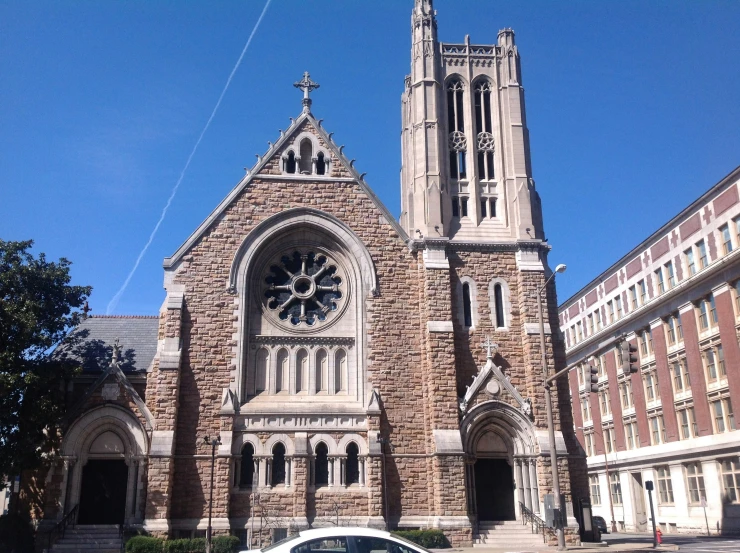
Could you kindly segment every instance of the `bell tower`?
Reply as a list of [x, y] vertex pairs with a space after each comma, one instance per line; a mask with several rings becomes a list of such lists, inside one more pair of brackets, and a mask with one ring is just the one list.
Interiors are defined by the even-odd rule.
[[452, 241], [511, 242], [543, 239], [541, 205], [532, 176], [519, 55], [511, 28], [499, 31], [497, 43], [492, 45], [473, 45], [467, 35], [462, 45], [438, 42], [436, 14], [430, 0], [416, 0], [412, 14], [411, 74], [407, 76], [402, 101], [402, 209], [401, 224], [415, 240], [447, 238]]

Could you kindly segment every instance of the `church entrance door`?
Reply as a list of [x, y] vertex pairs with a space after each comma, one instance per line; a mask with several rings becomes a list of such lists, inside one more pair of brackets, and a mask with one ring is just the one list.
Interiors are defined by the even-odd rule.
[[123, 524], [125, 515], [126, 495], [128, 479], [128, 467], [124, 460], [90, 460], [83, 468], [80, 496], [78, 524]]
[[515, 520], [514, 490], [513, 471], [506, 459], [479, 458], [475, 464], [475, 482], [478, 517], [479, 521], [498, 521]]

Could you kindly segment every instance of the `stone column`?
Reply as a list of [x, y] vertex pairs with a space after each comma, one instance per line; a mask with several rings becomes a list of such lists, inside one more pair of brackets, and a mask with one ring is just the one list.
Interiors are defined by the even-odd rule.
[[533, 459], [529, 459], [529, 467], [531, 488], [532, 504], [532, 508], [533, 512], [538, 513], [540, 512], [540, 505], [537, 475], [536, 461]]
[[515, 480], [518, 493], [518, 498], [519, 502], [525, 504], [525, 506], [529, 507], [528, 503], [525, 498], [525, 486], [523, 477], [522, 466], [522, 459], [514, 459], [515, 467]]

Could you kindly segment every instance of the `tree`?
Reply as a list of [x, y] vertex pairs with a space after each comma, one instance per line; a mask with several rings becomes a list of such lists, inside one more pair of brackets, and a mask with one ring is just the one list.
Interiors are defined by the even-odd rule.
[[0, 241], [0, 477], [17, 474], [23, 470], [37, 468], [43, 456], [44, 446], [54, 446], [58, 435], [57, 430], [64, 414], [64, 399], [65, 383], [74, 373], [76, 363], [62, 355], [53, 355], [53, 349], [80, 320], [80, 309], [91, 292], [90, 286], [70, 286], [69, 261], [63, 257], [57, 262], [49, 262], [42, 252], [36, 259], [29, 251], [34, 241]]

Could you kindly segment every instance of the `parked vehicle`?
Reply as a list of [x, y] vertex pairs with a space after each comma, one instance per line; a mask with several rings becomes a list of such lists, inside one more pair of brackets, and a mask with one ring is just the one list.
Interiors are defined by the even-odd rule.
[[604, 534], [609, 533], [606, 522], [604, 518], [600, 516], [593, 516], [592, 519], [593, 525], [598, 528], [601, 533]]
[[240, 553], [268, 552], [273, 553], [430, 553], [427, 549], [405, 539], [385, 531], [367, 528], [355, 527], [333, 527], [327, 528], [305, 530], [281, 540], [260, 550], [245, 550]]

